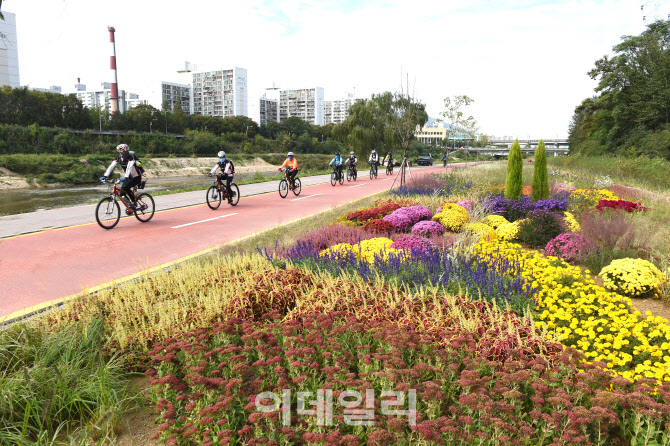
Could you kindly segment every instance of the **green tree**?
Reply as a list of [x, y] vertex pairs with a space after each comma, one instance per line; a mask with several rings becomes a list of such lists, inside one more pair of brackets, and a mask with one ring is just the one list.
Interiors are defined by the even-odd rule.
[[534, 156], [534, 172], [532, 184], [532, 197], [533, 201], [549, 199], [549, 193], [547, 163], [545, 144], [543, 140], [540, 140]]
[[522, 155], [520, 145], [516, 138], [510, 149], [507, 166], [507, 172], [505, 184], [505, 195], [507, 198], [514, 199], [520, 197], [522, 194], [523, 187], [522, 174]]
[[[439, 114], [450, 124], [447, 130], [447, 153], [448, 151], [448, 143], [449, 139], [459, 133], [472, 139], [475, 135], [478, 129], [475, 118], [471, 115], [466, 117], [463, 109], [475, 101], [466, 95], [457, 95], [452, 98], [448, 97], [444, 99], [444, 104], [445, 110]], [[455, 138], [454, 143], [455, 146]]]

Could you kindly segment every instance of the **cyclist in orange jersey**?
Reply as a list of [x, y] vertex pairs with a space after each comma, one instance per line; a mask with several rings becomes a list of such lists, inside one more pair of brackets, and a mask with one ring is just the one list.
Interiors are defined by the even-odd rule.
[[294, 180], [297, 174], [299, 169], [297, 160], [295, 157], [293, 152], [288, 152], [287, 158], [282, 165], [278, 170], [279, 171], [285, 167], [289, 168], [287, 169], [287, 177], [290, 181], [292, 189], [294, 186]]

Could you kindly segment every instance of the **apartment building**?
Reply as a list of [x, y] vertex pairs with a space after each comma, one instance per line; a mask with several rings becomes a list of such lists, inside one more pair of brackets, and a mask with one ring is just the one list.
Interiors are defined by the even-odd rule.
[[266, 126], [270, 122], [279, 122], [279, 100], [277, 99], [269, 98], [265, 95], [259, 99], [259, 115], [258, 122], [260, 126]]
[[3, 10], [4, 20], [0, 20], [0, 33], [3, 37], [0, 40], [0, 86], [9, 86], [13, 88], [20, 88], [18, 56], [18, 50], [16, 24], [16, 18], [15, 14]]
[[347, 98], [333, 101], [325, 101], [324, 112], [324, 124], [335, 123], [341, 123], [346, 120], [349, 114], [349, 109], [355, 101], [351, 93]]
[[161, 83], [161, 104], [167, 103], [168, 108], [171, 112], [174, 111], [175, 104], [179, 102], [183, 111], [188, 114], [193, 114], [193, 92], [192, 87], [189, 85], [163, 81]]
[[242, 68], [235, 67], [231, 69], [193, 73], [193, 114], [200, 115], [218, 117], [222, 118], [242, 115], [248, 116], [247, 70]]
[[[74, 93], [82, 102], [83, 106], [92, 109], [101, 107], [110, 114], [111, 108], [110, 102], [111, 98], [111, 83], [105, 82], [100, 84], [103, 89], [91, 91], [87, 90], [86, 85], [79, 83], [76, 84]], [[119, 109], [122, 114], [139, 105], [147, 105], [148, 101], [140, 98], [139, 94], [119, 90]]]
[[280, 122], [294, 116], [298, 117], [314, 125], [324, 125], [324, 113], [325, 109], [324, 98], [324, 91], [322, 87], [314, 87], [314, 88], [291, 90], [280, 90], [279, 114]]

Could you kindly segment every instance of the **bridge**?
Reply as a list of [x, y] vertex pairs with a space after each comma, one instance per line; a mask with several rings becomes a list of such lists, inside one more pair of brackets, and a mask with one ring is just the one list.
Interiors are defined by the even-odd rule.
[[[507, 155], [514, 140], [510, 139], [490, 139], [488, 142], [489, 147], [482, 149], [469, 149], [478, 153], [490, 155]], [[553, 154], [554, 156], [563, 155], [568, 155], [570, 151], [569, 144], [567, 139], [550, 138], [543, 140], [545, 144], [545, 149], [548, 155]], [[518, 139], [523, 154], [531, 154], [535, 152], [539, 143], [540, 139]]]

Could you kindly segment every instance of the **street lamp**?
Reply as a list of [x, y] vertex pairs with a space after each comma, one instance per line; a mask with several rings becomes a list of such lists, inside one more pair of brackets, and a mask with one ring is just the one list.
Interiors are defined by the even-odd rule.
[[152, 123], [150, 120], [150, 134], [152, 134]]
[[246, 126], [245, 137], [248, 137], [248, 129], [253, 126]]

